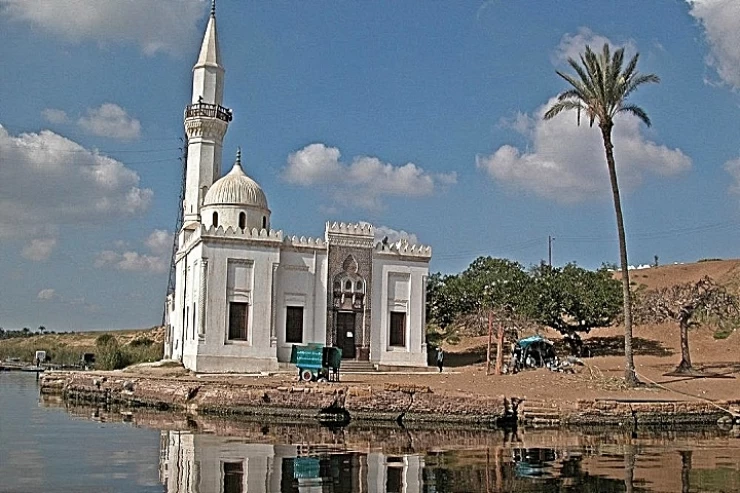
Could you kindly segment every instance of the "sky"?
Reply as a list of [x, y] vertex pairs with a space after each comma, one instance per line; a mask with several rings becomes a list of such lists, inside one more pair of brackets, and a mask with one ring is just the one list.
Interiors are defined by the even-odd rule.
[[[568, 112], [544, 122], [543, 113], [567, 84], [555, 71], [570, 71], [566, 61], [589, 45], [599, 49], [606, 42], [640, 56], [638, 70], [659, 75], [662, 82], [643, 86], [629, 98], [647, 111], [653, 123], [649, 128], [628, 115], [616, 118], [614, 142], [631, 264], [669, 263], [740, 257], [740, 3], [736, 0], [614, 0], [395, 2], [217, 0], [217, 24], [225, 75], [224, 104], [235, 112], [224, 141], [223, 173], [228, 171], [240, 145], [244, 170], [264, 188], [272, 214], [271, 225], [289, 234], [322, 237], [326, 221], [371, 221], [384, 236], [405, 236], [433, 248], [431, 272], [458, 273], [479, 255], [509, 258], [527, 267], [548, 259], [548, 237], [552, 237], [552, 264], [574, 263], [589, 268], [619, 261], [615, 217], [600, 134]], [[0, 328], [40, 327], [58, 331], [149, 327], [161, 323], [182, 176], [183, 110], [191, 98], [191, 76], [210, 8], [210, 0], [0, 0]]]

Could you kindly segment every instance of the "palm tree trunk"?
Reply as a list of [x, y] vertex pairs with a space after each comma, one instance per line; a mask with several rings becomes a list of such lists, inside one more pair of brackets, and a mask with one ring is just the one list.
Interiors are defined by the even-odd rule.
[[618, 184], [611, 137], [613, 122], [609, 120], [600, 124], [613, 196], [618, 233], [623, 293], [623, 307], [625, 350], [625, 381], [630, 386], [635, 386], [640, 383], [635, 372], [632, 344], [632, 311], [630, 285], [627, 256], [626, 239]]

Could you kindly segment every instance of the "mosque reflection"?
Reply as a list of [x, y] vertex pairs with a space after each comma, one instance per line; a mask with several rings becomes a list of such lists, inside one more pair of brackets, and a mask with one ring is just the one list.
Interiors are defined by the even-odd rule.
[[377, 451], [362, 452], [342, 451], [324, 446], [297, 445], [257, 444], [211, 435], [204, 435], [183, 431], [163, 431], [161, 435], [160, 477], [168, 493], [252, 493], [261, 492], [302, 493], [325, 492], [343, 493], [366, 492], [421, 492], [424, 461], [421, 455], [390, 455]]

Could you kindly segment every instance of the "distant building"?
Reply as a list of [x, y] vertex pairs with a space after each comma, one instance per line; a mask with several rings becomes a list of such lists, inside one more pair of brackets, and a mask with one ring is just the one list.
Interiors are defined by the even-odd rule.
[[264, 190], [243, 171], [240, 150], [230, 171], [221, 178], [222, 143], [233, 112], [222, 106], [224, 77], [219, 50], [215, 14], [212, 10], [194, 69], [192, 99], [185, 111], [185, 128], [188, 138], [185, 191], [183, 204], [184, 224], [179, 233], [174, 294], [168, 299], [165, 357], [182, 361], [186, 368], [199, 372], [243, 372], [276, 370], [281, 362], [289, 362], [292, 344], [319, 343], [341, 347], [344, 358], [391, 366], [426, 366], [425, 319], [425, 288], [432, 248], [399, 242], [375, 241], [374, 227], [368, 224], [326, 223], [324, 238], [295, 237], [271, 228], [271, 213]]

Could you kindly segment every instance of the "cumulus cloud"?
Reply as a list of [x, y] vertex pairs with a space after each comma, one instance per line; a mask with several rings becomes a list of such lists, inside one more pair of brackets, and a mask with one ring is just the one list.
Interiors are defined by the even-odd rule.
[[166, 272], [169, 267], [170, 256], [173, 239], [173, 234], [165, 230], [154, 230], [143, 242], [149, 251], [145, 254], [134, 250], [105, 250], [98, 253], [93, 264], [98, 268], [113, 268], [120, 271], [158, 273]]
[[737, 194], [740, 194], [740, 157], [730, 160], [725, 163], [724, 168], [733, 178], [734, 182], [730, 187], [730, 191]]
[[137, 119], [130, 117], [124, 109], [117, 105], [112, 103], [104, 103], [98, 108], [89, 108], [85, 116], [79, 118], [78, 125], [89, 133], [98, 136], [124, 140], [130, 140], [138, 138], [140, 134], [141, 127], [140, 123]]
[[[587, 45], [591, 47], [593, 51], [600, 52], [605, 42], [615, 47], [614, 43], [606, 37], [597, 34], [585, 27], [581, 27], [576, 34], [571, 34], [567, 33], [562, 37], [560, 42], [552, 54], [551, 59], [554, 65], [559, 65], [567, 63], [568, 59], [572, 58], [577, 61], [580, 59], [580, 55], [584, 52]], [[628, 57], [633, 56], [637, 51], [634, 41], [629, 40], [620, 46], [625, 48], [625, 55]]]
[[417, 197], [431, 195], [437, 186], [456, 184], [456, 174], [431, 174], [413, 163], [397, 166], [383, 162], [376, 157], [364, 156], [357, 156], [349, 163], [342, 162], [339, 149], [320, 143], [313, 143], [294, 153], [290, 154], [282, 174], [284, 179], [291, 183], [307, 187], [316, 186], [330, 189], [335, 199], [343, 203], [369, 209], [376, 209], [382, 206], [382, 197], [387, 196], [396, 196]]
[[181, 54], [184, 47], [190, 47], [199, 34], [199, 21], [206, 12], [210, 3], [203, 0], [95, 0], [94, 5], [88, 0], [0, 0], [0, 14], [14, 21], [26, 23], [70, 42], [91, 40], [100, 44], [137, 44], [149, 56], [158, 52]]
[[[575, 202], [610, 193], [610, 188], [602, 140], [598, 129], [590, 128], [587, 121], [578, 126], [574, 113], [564, 112], [547, 122], [543, 118], [546, 111], [557, 99], [553, 98], [531, 114], [521, 113], [500, 122], [500, 126], [512, 129], [523, 137], [527, 143], [525, 152], [511, 145], [503, 145], [491, 155], [477, 155], [475, 164], [496, 181], [561, 202]], [[616, 117], [613, 135], [620, 187], [624, 189], [634, 188], [641, 183], [646, 173], [669, 176], [683, 172], [691, 168], [691, 159], [679, 149], [672, 149], [649, 140], [643, 133], [644, 126], [638, 118], [629, 114], [621, 114]], [[565, 34], [554, 53], [552, 62], [560, 66], [570, 57], [577, 59], [587, 44], [597, 50], [605, 43], [615, 46], [608, 38], [600, 36], [585, 28], [581, 28], [576, 35]], [[637, 51], [631, 41], [626, 44], [626, 51]]]
[[31, 240], [22, 250], [22, 256], [30, 260], [37, 261], [43, 261], [49, 258], [57, 242], [57, 237], [48, 237], [46, 238], [36, 238]]
[[68, 117], [65, 111], [59, 109], [47, 108], [42, 111], [42, 117], [48, 122], [54, 124], [60, 124], [68, 122]]
[[43, 301], [50, 301], [54, 300], [59, 299], [59, 295], [56, 294], [56, 290], [52, 288], [46, 288], [39, 291], [37, 295], [37, 299]]
[[[510, 145], [504, 145], [489, 156], [479, 155], [476, 159], [477, 167], [486, 171], [492, 179], [562, 202], [575, 202], [609, 192], [610, 188], [600, 132], [587, 124], [577, 125], [574, 114], [563, 113], [546, 122], [543, 118], [545, 111], [557, 100], [553, 98], [525, 120], [521, 118], [517, 119], [518, 132], [528, 140], [531, 152], [524, 152]], [[641, 121], [632, 115], [618, 115], [613, 132], [613, 139], [621, 187], [628, 189], [640, 184], [646, 171], [665, 176], [678, 174], [691, 168], [691, 160], [679, 149], [671, 149], [648, 140], [642, 133]]]
[[418, 238], [415, 234], [407, 232], [403, 230], [396, 230], [387, 226], [374, 226], [375, 240], [376, 242], [381, 241], [386, 238], [387, 238], [388, 243], [395, 243], [402, 239], [406, 239], [410, 245], [419, 244]]
[[46, 258], [56, 244], [57, 233], [63, 225], [97, 224], [114, 219], [140, 214], [148, 208], [153, 194], [151, 190], [140, 187], [138, 174], [120, 162], [90, 150], [62, 136], [48, 130], [11, 136], [0, 124], [0, 182], [2, 186], [0, 197], [0, 239], [8, 238], [28, 240], [29, 244], [23, 249], [23, 255], [34, 260]]
[[690, 7], [690, 14], [699, 21], [704, 29], [710, 52], [706, 60], [708, 65], [715, 69], [718, 75], [723, 82], [736, 90], [740, 88], [740, 3], [736, 0], [686, 0]]

